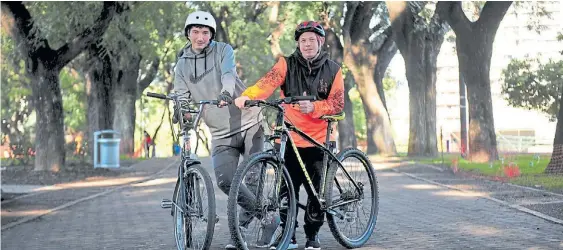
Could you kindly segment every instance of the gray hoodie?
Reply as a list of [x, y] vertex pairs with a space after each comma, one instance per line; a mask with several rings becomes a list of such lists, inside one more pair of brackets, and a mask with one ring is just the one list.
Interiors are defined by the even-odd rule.
[[[185, 47], [179, 56], [175, 69], [174, 90], [181, 93], [190, 90], [193, 101], [208, 100], [215, 100], [224, 91], [228, 91], [235, 100], [247, 88], [238, 77], [236, 72], [234, 52], [231, 46], [225, 43], [212, 41], [208, 47], [200, 54], [195, 54], [191, 48], [191, 44]], [[241, 110], [234, 105], [229, 105], [221, 108], [211, 105], [206, 105], [202, 115], [205, 124], [209, 127], [213, 140], [225, 138], [245, 130], [260, 122], [259, 112], [259, 108], [255, 107], [245, 110]]]

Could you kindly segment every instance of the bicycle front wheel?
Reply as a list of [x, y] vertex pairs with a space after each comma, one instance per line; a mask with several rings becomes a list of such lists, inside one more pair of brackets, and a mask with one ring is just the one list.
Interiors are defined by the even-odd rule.
[[228, 222], [231, 235], [237, 249], [260, 248], [271, 246], [276, 241], [276, 249], [287, 249], [295, 229], [296, 211], [297, 198], [295, 194], [290, 176], [286, 169], [270, 153], [257, 153], [241, 164], [235, 175], [231, 184], [228, 202]]
[[337, 154], [337, 158], [342, 162], [343, 168], [336, 163], [332, 163], [327, 174], [327, 186], [326, 199], [328, 211], [326, 215], [330, 230], [337, 241], [343, 246], [349, 248], [357, 248], [362, 246], [368, 241], [374, 230], [376, 224], [379, 206], [379, 193], [377, 180], [375, 171], [366, 155], [362, 152], [354, 148], [348, 148]]
[[189, 166], [183, 177], [178, 184], [178, 189], [175, 193], [173, 210], [174, 226], [174, 232], [177, 248], [178, 250], [197, 249], [209, 249], [213, 238], [214, 232], [216, 212], [215, 197], [212, 180], [207, 171], [198, 164]]

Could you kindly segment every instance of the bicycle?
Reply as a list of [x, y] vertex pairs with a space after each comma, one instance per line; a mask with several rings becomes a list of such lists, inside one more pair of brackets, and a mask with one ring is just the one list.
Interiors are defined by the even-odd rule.
[[[191, 249], [209, 249], [213, 238], [215, 223], [217, 223], [215, 197], [213, 183], [209, 174], [201, 165], [201, 163], [192, 153], [190, 129], [194, 131], [197, 137], [195, 150], [192, 152], [197, 152], [198, 142], [200, 138], [197, 130], [202, 111], [204, 106], [209, 104], [214, 105], [218, 105], [218, 101], [214, 100], [199, 101], [199, 109], [195, 109], [192, 105], [182, 105], [180, 98], [185, 94], [177, 94], [165, 95], [148, 92], [147, 96], [155, 98], [173, 101], [175, 110], [174, 114], [179, 126], [179, 131], [178, 135], [183, 137], [183, 145], [181, 145], [181, 163], [178, 168], [178, 176], [173, 193], [172, 200], [167, 199], [163, 199], [160, 206], [165, 209], [171, 209], [171, 213], [174, 221], [174, 234], [176, 245], [178, 250]], [[185, 114], [197, 114], [194, 122], [192, 123], [185, 118]], [[197, 234], [198, 230], [205, 230], [205, 235]], [[205, 227], [198, 226], [198, 222], [206, 223]], [[207, 204], [207, 211], [203, 206]], [[203, 238], [203, 242], [199, 241]]]
[[[375, 171], [366, 155], [358, 149], [352, 148], [345, 149], [336, 154], [336, 143], [330, 140], [330, 136], [333, 131], [332, 124], [344, 118], [344, 113], [320, 117], [328, 122], [325, 145], [322, 145], [289, 123], [284, 120], [285, 110], [282, 104], [294, 104], [301, 100], [315, 101], [313, 97], [288, 97], [272, 101], [254, 100], [245, 101], [245, 106], [271, 107], [277, 110], [276, 123], [272, 134], [265, 139], [271, 143], [280, 140], [279, 148], [275, 148], [252, 155], [247, 161], [243, 162], [237, 171], [231, 185], [228, 203], [228, 210], [229, 228], [233, 239], [239, 248], [245, 248], [242, 228], [238, 220], [237, 203], [249, 211], [254, 211], [256, 219], [266, 218], [269, 212], [287, 210], [286, 225], [282, 225], [279, 233], [281, 241], [275, 249], [286, 249], [295, 230], [296, 206], [306, 211], [310, 206], [298, 203], [292, 183], [284, 162], [284, 156], [288, 139], [297, 157], [300, 167], [306, 177], [305, 188], [309, 197], [320, 206], [321, 211], [325, 214], [331, 233], [342, 246], [349, 248], [357, 248], [363, 246], [369, 239], [376, 225], [379, 206], [379, 193], [376, 175]], [[299, 154], [290, 133], [291, 130], [324, 152], [320, 189], [315, 188]], [[240, 190], [244, 188], [246, 179], [250, 177], [251, 181], [257, 181], [258, 188], [255, 197], [262, 197], [263, 187], [274, 187], [274, 191], [266, 192], [266, 198], [254, 198], [246, 201], [242, 198]], [[368, 215], [367, 223], [363, 224], [358, 220], [361, 208], [366, 215], [363, 209], [364, 201], [366, 206], [371, 205]], [[356, 226], [357, 237], [343, 232], [347, 227], [340, 227], [341, 222], [348, 223], [352, 226]], [[259, 178], [245, 175], [256, 165], [260, 172]], [[269, 174], [274, 176], [274, 185], [263, 185], [263, 179]], [[347, 160], [356, 158], [362, 166], [354, 168]], [[288, 190], [288, 194], [280, 195], [282, 179]], [[366, 171], [361, 175], [350, 176], [362, 170]], [[358, 177], [367, 177], [366, 181], [360, 181]], [[266, 170], [267, 165], [272, 166], [272, 170]], [[365, 191], [368, 187], [372, 191]], [[288, 199], [283, 203], [281, 199]], [[364, 226], [361, 230], [357, 226]]]

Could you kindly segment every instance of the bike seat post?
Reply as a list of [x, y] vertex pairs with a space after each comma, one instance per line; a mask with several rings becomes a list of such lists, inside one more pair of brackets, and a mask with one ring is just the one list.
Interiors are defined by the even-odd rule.
[[327, 128], [326, 137], [325, 146], [328, 148], [326, 149], [331, 149], [330, 146], [331, 146], [330, 139], [331, 135], [333, 131], [332, 125], [332, 121], [328, 120], [330, 121], [327, 121], [328, 125]]

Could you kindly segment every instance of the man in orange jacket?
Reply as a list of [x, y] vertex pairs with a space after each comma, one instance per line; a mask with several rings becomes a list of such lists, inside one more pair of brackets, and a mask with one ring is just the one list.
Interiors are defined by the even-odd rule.
[[[328, 123], [320, 118], [321, 116], [336, 114], [343, 111], [344, 105], [344, 87], [341, 67], [336, 63], [328, 58], [328, 54], [320, 50], [325, 40], [325, 31], [319, 23], [312, 21], [307, 21], [298, 25], [295, 31], [295, 37], [298, 47], [293, 54], [287, 57], [281, 57], [271, 70], [254, 85], [243, 92], [235, 101], [236, 106], [243, 108], [246, 100], [267, 99], [277, 87], [281, 87], [281, 97], [310, 95], [318, 97], [316, 102], [302, 101], [297, 106], [285, 105], [286, 111], [286, 121], [290, 123], [320, 143], [324, 142]], [[314, 186], [318, 189], [321, 181], [320, 177], [323, 166], [323, 152], [294, 133], [291, 135], [310, 176], [312, 177]], [[313, 206], [311, 214], [305, 216], [304, 228], [307, 239], [304, 249], [313, 250], [320, 250], [320, 244], [317, 235], [322, 224], [324, 215], [314, 201], [307, 203]], [[292, 149], [287, 145], [285, 160], [287, 168], [291, 176], [297, 197], [302, 183], [306, 181], [298, 162], [297, 157]], [[294, 236], [288, 249], [294, 249], [298, 247]], [[277, 241], [272, 248], [276, 249]], [[334, 133], [331, 140], [335, 139]]]

